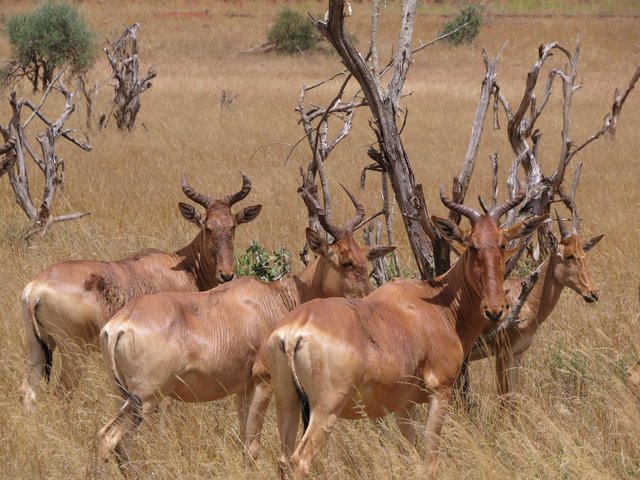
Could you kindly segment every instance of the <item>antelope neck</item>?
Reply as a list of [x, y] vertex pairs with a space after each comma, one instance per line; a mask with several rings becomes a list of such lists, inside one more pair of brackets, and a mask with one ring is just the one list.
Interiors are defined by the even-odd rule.
[[444, 297], [448, 299], [452, 325], [459, 337], [465, 355], [470, 351], [475, 341], [484, 328], [488, 320], [483, 315], [481, 311], [481, 297], [471, 286], [472, 280], [468, 279], [465, 271], [466, 251], [451, 269], [441, 276], [434, 279], [434, 283], [443, 289]]
[[218, 282], [216, 276], [216, 261], [206, 251], [207, 248], [204, 235], [201, 230], [193, 241], [186, 246], [177, 251], [176, 255], [182, 257], [182, 262], [177, 266], [184, 270], [194, 278], [199, 290], [204, 291], [217, 286]]
[[318, 274], [319, 259], [316, 259], [299, 273], [288, 278], [278, 282], [278, 288], [284, 303], [290, 311], [299, 305], [312, 299], [326, 296], [319, 281]]
[[555, 257], [558, 254], [551, 254], [545, 260], [540, 268], [540, 277], [530, 293], [527, 302], [532, 309], [532, 313], [538, 324], [543, 322], [555, 307], [559, 299], [563, 289], [563, 282], [556, 278], [556, 274], [555, 270], [558, 263]]

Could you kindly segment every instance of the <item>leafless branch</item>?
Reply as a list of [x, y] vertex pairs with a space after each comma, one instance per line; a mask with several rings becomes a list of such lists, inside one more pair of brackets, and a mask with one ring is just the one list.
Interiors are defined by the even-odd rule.
[[[74, 95], [64, 87], [60, 74], [45, 91], [38, 105], [26, 99], [18, 98], [15, 91], [12, 92], [9, 101], [13, 114], [7, 128], [0, 126], [3, 137], [11, 136], [13, 147], [11, 162], [3, 162], [3, 168], [8, 166], [9, 178], [17, 202], [31, 222], [32, 226], [27, 238], [31, 239], [36, 235], [44, 235], [52, 224], [83, 217], [89, 214], [85, 212], [53, 216], [53, 206], [56, 193], [63, 190], [65, 177], [65, 161], [55, 153], [55, 143], [58, 138], [62, 137], [88, 151], [92, 150], [90, 145], [72, 138], [70, 129], [65, 128], [65, 124], [75, 110]], [[32, 159], [44, 176], [42, 198], [37, 201], [33, 199], [29, 184], [29, 172], [25, 150]], [[61, 113], [55, 121], [51, 121], [40, 111], [53, 90], [63, 94], [65, 102]], [[26, 133], [26, 122], [20, 121], [25, 107], [31, 110], [32, 114], [28, 117], [27, 122], [31, 122], [36, 118], [42, 121], [46, 127], [44, 131], [35, 135], [40, 146], [41, 154], [38, 153]]]

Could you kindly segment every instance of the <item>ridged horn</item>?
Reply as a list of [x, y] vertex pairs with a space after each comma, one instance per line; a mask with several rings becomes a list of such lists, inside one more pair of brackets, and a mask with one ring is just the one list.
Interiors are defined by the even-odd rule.
[[309, 193], [306, 189], [302, 188], [301, 187], [301, 191], [306, 197], [315, 209], [320, 224], [324, 230], [337, 240], [344, 238], [345, 234], [344, 230], [336, 226], [329, 223], [326, 218], [324, 210], [318, 203], [315, 197]]
[[482, 215], [471, 207], [456, 203], [446, 196], [445, 191], [444, 185], [440, 185], [440, 198], [442, 202], [447, 208], [468, 218], [471, 224], [474, 225], [480, 217]]
[[347, 188], [340, 184], [351, 200], [354, 205], [356, 209], [356, 216], [350, 220], [345, 223], [344, 229], [351, 234], [364, 218], [365, 213], [364, 208], [355, 197]]
[[206, 208], [207, 208], [212, 204], [213, 200], [208, 196], [199, 193], [194, 190], [189, 184], [185, 175], [183, 175], [181, 181], [182, 190], [187, 197], [193, 201]]
[[561, 218], [556, 208], [555, 211], [561, 237], [561, 239], [565, 239], [571, 235], [571, 232], [567, 229], [567, 225], [566, 224]]
[[248, 195], [251, 190], [251, 183], [248, 177], [242, 172], [240, 172], [242, 177], [243, 183], [242, 187], [240, 191], [234, 194], [224, 197], [223, 202], [227, 204], [230, 207], [236, 203], [243, 199]]
[[518, 193], [513, 198], [502, 203], [497, 205], [490, 210], [487, 215], [497, 221], [501, 218], [500, 217], [523, 201], [526, 195], [526, 184], [520, 180]]

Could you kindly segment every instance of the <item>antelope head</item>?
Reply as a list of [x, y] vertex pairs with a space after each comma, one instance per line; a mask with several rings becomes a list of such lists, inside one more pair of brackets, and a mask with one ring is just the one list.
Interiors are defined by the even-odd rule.
[[586, 253], [592, 248], [603, 238], [604, 234], [592, 237], [587, 240], [582, 240], [577, 230], [577, 220], [574, 212], [571, 228], [564, 222], [556, 210], [556, 214], [561, 238], [559, 244], [553, 233], [549, 232], [549, 243], [553, 258], [556, 263], [553, 269], [555, 280], [570, 288], [582, 296], [584, 300], [590, 303], [599, 300], [599, 294], [592, 280], [586, 264]]
[[198, 225], [201, 229], [201, 248], [208, 257], [204, 261], [213, 261], [215, 265], [215, 274], [218, 281], [222, 283], [232, 280], [234, 276], [235, 266], [233, 251], [235, 229], [238, 225], [252, 221], [257, 217], [261, 210], [262, 205], [255, 205], [243, 208], [234, 214], [230, 210], [234, 204], [245, 198], [251, 190], [251, 183], [246, 175], [242, 173], [243, 184], [241, 190], [234, 194], [228, 195], [221, 199], [215, 199], [197, 192], [191, 187], [184, 176], [181, 183], [184, 194], [191, 200], [205, 208], [204, 215], [197, 211], [193, 205], [179, 202], [178, 206], [183, 217], [190, 222]]
[[485, 213], [481, 213], [467, 206], [455, 203], [445, 195], [443, 186], [440, 190], [441, 201], [447, 208], [466, 217], [472, 226], [468, 232], [463, 232], [453, 221], [433, 216], [432, 223], [445, 238], [461, 245], [465, 250], [460, 259], [466, 284], [480, 299], [481, 314], [487, 319], [497, 323], [507, 315], [510, 305], [503, 288], [503, 283], [506, 247], [509, 241], [530, 235], [546, 219], [547, 215], [530, 218], [503, 229], [499, 225], [499, 218], [520, 203], [526, 196], [525, 186], [521, 184], [518, 194], [513, 198], [495, 206]]
[[312, 251], [319, 256], [319, 260], [314, 287], [319, 289], [328, 297], [335, 297], [340, 296], [350, 298], [364, 297], [373, 290], [369, 280], [368, 263], [389, 253], [394, 250], [396, 246], [385, 246], [365, 247], [361, 246], [355, 241], [353, 233], [364, 217], [364, 208], [348, 190], [343, 187], [356, 208], [356, 215], [341, 228], [331, 223], [327, 219], [324, 211], [319, 205], [316, 199], [305, 190], [301, 190], [310, 215], [317, 215], [320, 224], [334, 239], [331, 244], [326, 241], [323, 234], [308, 227], [306, 231], [307, 242]]

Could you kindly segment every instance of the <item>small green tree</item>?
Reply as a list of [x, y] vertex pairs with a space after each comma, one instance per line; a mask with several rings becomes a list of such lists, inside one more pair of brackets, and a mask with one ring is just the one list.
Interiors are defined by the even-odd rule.
[[441, 34], [447, 34], [461, 28], [457, 31], [444, 39], [445, 41], [454, 45], [459, 45], [463, 43], [470, 44], [477, 38], [482, 24], [482, 7], [478, 5], [467, 5], [459, 10], [458, 14], [451, 20], [444, 25]]
[[277, 51], [285, 53], [295, 53], [315, 49], [320, 38], [320, 35], [309, 19], [299, 12], [288, 8], [284, 8], [279, 11], [277, 19], [271, 28], [268, 34], [268, 40], [275, 45]]
[[57, 69], [68, 67], [71, 74], [76, 75], [84, 73], [92, 67], [96, 58], [96, 45], [94, 33], [89, 29], [85, 20], [72, 5], [64, 3], [47, 3], [42, 4], [30, 12], [9, 17], [4, 28], [12, 50], [12, 58], [5, 64], [0, 72], [1, 80], [6, 83], [26, 76], [31, 82], [35, 93], [41, 84], [43, 89], [49, 86]]

